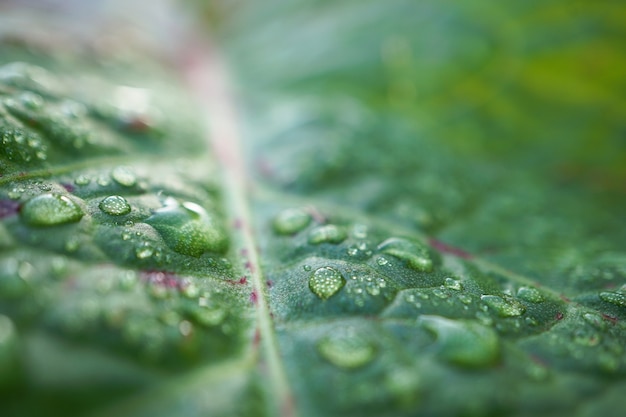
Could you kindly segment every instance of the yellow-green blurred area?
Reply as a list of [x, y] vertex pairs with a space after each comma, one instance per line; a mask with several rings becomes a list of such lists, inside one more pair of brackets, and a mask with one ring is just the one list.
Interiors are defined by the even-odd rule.
[[501, 162], [548, 175], [558, 182], [585, 184], [602, 191], [623, 192], [626, 178], [626, 4], [622, 1], [599, 1], [527, 0], [500, 2], [447, 0], [439, 1], [392, 0], [387, 1], [244, 1], [214, 2], [205, 7], [206, 20], [213, 26], [215, 35], [230, 59], [245, 96], [263, 91], [288, 97], [325, 97], [328, 103], [349, 99], [377, 114], [389, 113], [414, 126], [420, 137], [443, 144], [456, 155]]

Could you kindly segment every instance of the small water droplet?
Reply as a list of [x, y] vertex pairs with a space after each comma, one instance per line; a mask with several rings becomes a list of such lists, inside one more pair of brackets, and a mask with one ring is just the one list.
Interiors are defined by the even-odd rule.
[[112, 195], [105, 198], [99, 203], [99, 208], [107, 214], [114, 216], [126, 215], [131, 212], [131, 207], [125, 198], [121, 196], [116, 195]]
[[163, 208], [156, 211], [145, 221], [156, 229], [170, 248], [175, 251], [188, 256], [198, 257], [207, 251], [223, 253], [228, 248], [228, 239], [226, 234], [219, 225], [217, 219], [210, 215], [198, 204], [187, 202], [180, 204], [174, 199], [168, 198]]
[[192, 314], [194, 319], [200, 324], [204, 326], [209, 327], [216, 326], [222, 323], [226, 317], [226, 311], [220, 308], [212, 306], [206, 306], [204, 307], [195, 309]]
[[406, 239], [393, 237], [386, 240], [379, 245], [377, 249], [379, 251], [404, 261], [413, 269], [422, 272], [430, 272], [433, 268], [433, 262], [426, 248]]
[[292, 235], [302, 230], [310, 224], [311, 220], [311, 215], [302, 209], [287, 209], [279, 213], [273, 220], [273, 228], [276, 233], [282, 235]]
[[311, 271], [312, 269], [312, 267], [310, 265], [306, 264], [304, 265], [303, 266], [303, 270], [306, 271]]
[[193, 327], [192, 323], [186, 320], [183, 320], [179, 323], [178, 328], [180, 333], [183, 337], [187, 337], [191, 335], [193, 331]]
[[131, 239], [132, 235], [131, 231], [125, 230], [121, 233], [121, 236], [122, 240], [127, 241]]
[[339, 334], [333, 334], [322, 339], [317, 345], [318, 352], [322, 357], [335, 366], [346, 369], [354, 369], [362, 367], [373, 361], [376, 355], [376, 347], [366, 336], [362, 335], [351, 329]]
[[75, 184], [80, 186], [84, 186], [89, 184], [91, 181], [91, 179], [87, 176], [83, 175], [79, 175], [74, 181]]
[[594, 313], [587, 313], [583, 314], [583, 319], [594, 327], [600, 330], [606, 330], [607, 326], [606, 322], [601, 315]]
[[106, 187], [110, 185], [110, 179], [106, 177], [99, 177], [97, 181], [97, 184], [102, 187]]
[[389, 263], [387, 259], [381, 256], [382, 257], [377, 258], [376, 262], [377, 262], [378, 265], [383, 266], [387, 265]]
[[522, 315], [526, 310], [523, 304], [520, 303], [509, 296], [505, 296], [506, 298], [494, 295], [482, 295], [481, 300], [500, 317], [514, 317]]
[[198, 297], [200, 292], [198, 287], [194, 284], [192, 283], [188, 283], [182, 287], [182, 292], [185, 297], [190, 298], [196, 298]]
[[346, 239], [347, 235], [343, 228], [335, 225], [327, 225], [314, 228], [309, 234], [308, 241], [311, 244], [316, 244], [329, 243], [336, 244], [340, 243]]
[[347, 254], [350, 256], [356, 256], [358, 253], [358, 249], [354, 247], [351, 247], [347, 249]]
[[458, 291], [462, 290], [462, 285], [460, 281], [452, 278], [446, 278], [444, 282], [444, 286], [449, 289], [453, 290]]
[[122, 186], [127, 187], [131, 187], [135, 185], [137, 180], [135, 175], [131, 169], [127, 167], [122, 166], [114, 168], [111, 174], [111, 178], [117, 183]]
[[31, 226], [45, 227], [77, 222], [83, 217], [84, 213], [79, 205], [66, 195], [51, 194], [42, 194], [27, 201], [23, 206], [20, 214], [25, 223]]
[[434, 295], [439, 298], [443, 299], [447, 299], [449, 296], [449, 294], [443, 290], [441, 289], [436, 289], [434, 290], [433, 291], [433, 295]]
[[345, 279], [339, 271], [331, 267], [321, 267], [314, 271], [309, 280], [309, 287], [314, 294], [325, 300], [336, 294], [346, 283]]
[[517, 292], [517, 297], [525, 301], [533, 303], [540, 303], [544, 301], [544, 297], [541, 294], [536, 288], [528, 287], [520, 287]]
[[498, 362], [500, 354], [500, 347], [498, 336], [494, 330], [473, 321], [463, 320], [453, 320], [438, 316], [421, 316], [418, 320], [426, 329], [434, 333], [436, 337], [437, 353], [440, 358], [455, 365], [470, 368], [482, 368], [494, 365]]

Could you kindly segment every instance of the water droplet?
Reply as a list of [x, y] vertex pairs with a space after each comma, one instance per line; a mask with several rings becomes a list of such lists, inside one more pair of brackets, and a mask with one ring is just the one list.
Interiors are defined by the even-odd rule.
[[434, 295], [439, 298], [443, 299], [447, 299], [449, 296], [449, 294], [443, 290], [441, 289], [436, 289], [434, 290], [433, 291], [433, 295]]
[[302, 209], [288, 209], [279, 213], [274, 219], [273, 224], [274, 231], [278, 234], [283, 235], [292, 235], [302, 230], [310, 224], [311, 220], [311, 215]]
[[348, 369], [354, 369], [362, 367], [371, 362], [376, 356], [376, 346], [363, 335], [356, 333], [353, 329], [349, 329], [344, 333], [331, 335], [324, 338], [318, 343], [317, 348], [320, 355], [329, 362], [338, 367]]
[[122, 166], [114, 168], [111, 174], [111, 178], [117, 183], [122, 186], [127, 187], [131, 187], [135, 185], [137, 180], [135, 175], [131, 169], [127, 167]]
[[389, 238], [383, 242], [378, 246], [377, 250], [383, 253], [387, 254], [404, 261], [412, 268], [421, 272], [430, 272], [433, 268], [433, 262], [426, 248], [406, 239], [400, 238]]
[[377, 262], [378, 265], [383, 266], [387, 265], [389, 263], [387, 259], [381, 256], [382, 257], [377, 258], [376, 262]]
[[183, 320], [179, 323], [178, 328], [180, 333], [183, 337], [187, 337], [190, 336], [193, 331], [193, 324], [186, 320]]
[[166, 200], [165, 207], [154, 212], [154, 214], [145, 221], [157, 230], [167, 245], [174, 251], [190, 256], [198, 257], [207, 251], [223, 253], [227, 249], [228, 243], [227, 235], [218, 224], [218, 220], [209, 214], [198, 204], [187, 202], [181, 204], [170, 198]]
[[89, 184], [91, 181], [91, 179], [87, 176], [83, 175], [79, 175], [74, 181], [75, 184], [80, 186], [84, 186]]
[[105, 197], [99, 204], [99, 208], [107, 214], [114, 216], [118, 216], [127, 214], [131, 212], [131, 207], [125, 198], [117, 195]]
[[343, 228], [335, 225], [327, 225], [314, 228], [309, 234], [308, 241], [310, 244], [314, 244], [329, 243], [336, 244], [340, 243], [346, 239], [347, 235]]
[[594, 313], [586, 313], [584, 314], [583, 315], [583, 319], [594, 327], [600, 330], [604, 330], [608, 327], [606, 322], [601, 315]]
[[600, 292], [599, 297], [604, 301], [613, 304], [620, 307], [626, 307], [626, 294], [617, 292]]
[[55, 194], [42, 194], [27, 201], [23, 206], [21, 212], [21, 217], [28, 225], [41, 227], [58, 225], [77, 222], [82, 218], [84, 214], [80, 206], [67, 196]]
[[142, 243], [142, 244], [138, 246], [135, 250], [135, 254], [138, 259], [146, 259], [152, 257], [154, 253], [154, 249], [150, 244], [146, 243]]
[[449, 289], [458, 291], [462, 290], [462, 285], [460, 281], [452, 278], [446, 278], [444, 282], [444, 286]]
[[131, 239], [132, 235], [132, 233], [130, 231], [126, 230], [124, 230], [121, 235], [122, 240], [127, 241]]
[[311, 271], [312, 269], [312, 267], [310, 265], [306, 264], [304, 265], [303, 266], [303, 270], [306, 271]]
[[319, 297], [325, 300], [329, 298], [335, 294], [344, 286], [346, 281], [339, 271], [331, 267], [321, 267], [314, 271], [309, 280], [309, 286], [312, 292], [316, 294]]
[[194, 319], [200, 324], [204, 326], [209, 327], [216, 326], [223, 322], [226, 317], [226, 311], [220, 308], [207, 306], [201, 308], [195, 309], [192, 314]]
[[472, 303], [472, 298], [470, 295], [466, 294], [459, 294], [457, 297], [462, 303], [468, 305]]
[[182, 287], [182, 292], [185, 297], [190, 298], [194, 298], [198, 297], [200, 292], [198, 288], [195, 284], [192, 283], [188, 283]]
[[517, 297], [525, 301], [533, 303], [540, 303], [544, 301], [544, 297], [541, 294], [536, 288], [528, 287], [520, 287], [517, 292]]
[[453, 320], [438, 316], [421, 316], [418, 320], [426, 329], [434, 333], [436, 337], [437, 353], [440, 358], [455, 365], [471, 368], [481, 368], [493, 365], [499, 360], [500, 348], [498, 337], [495, 331], [476, 322], [464, 320]]
[[494, 295], [482, 295], [481, 300], [500, 317], [514, 317], [522, 315], [525, 311], [524, 305], [515, 300], [508, 296], [505, 296], [506, 298]]

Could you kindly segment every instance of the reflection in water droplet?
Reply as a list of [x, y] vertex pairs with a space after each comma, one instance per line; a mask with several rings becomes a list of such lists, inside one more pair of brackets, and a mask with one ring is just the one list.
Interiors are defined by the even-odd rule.
[[325, 300], [329, 298], [335, 294], [344, 286], [346, 281], [339, 271], [330, 267], [322, 267], [313, 272], [309, 280], [309, 287], [314, 294]]
[[444, 360], [455, 365], [471, 368], [481, 368], [493, 365], [499, 360], [500, 348], [497, 334], [491, 329], [473, 321], [459, 320], [453, 320], [438, 316], [421, 316], [417, 322], [436, 335], [437, 354]]
[[376, 346], [364, 335], [358, 334], [352, 329], [348, 329], [340, 334], [332, 334], [322, 339], [317, 345], [318, 352], [322, 357], [335, 366], [346, 369], [354, 369], [362, 367], [371, 362], [376, 357]]
[[131, 207], [125, 198], [117, 195], [105, 197], [99, 204], [99, 208], [104, 212], [110, 215], [117, 216], [124, 215], [130, 213]]
[[285, 235], [291, 235], [296, 233], [308, 226], [311, 221], [311, 215], [302, 209], [288, 209], [279, 213], [274, 219], [273, 224], [274, 231], [278, 234]]
[[145, 221], [157, 230], [167, 245], [173, 250], [182, 254], [197, 257], [208, 251], [222, 253], [227, 249], [228, 243], [227, 236], [218, 223], [217, 219], [210, 215], [198, 204], [187, 202], [180, 204], [174, 199], [169, 198], [162, 209], [155, 211], [153, 215]]
[[329, 243], [336, 244], [340, 243], [346, 239], [347, 235], [345, 230], [341, 227], [334, 225], [327, 225], [314, 228], [309, 234], [308, 241], [310, 244], [314, 244]]
[[433, 268], [433, 262], [426, 248], [404, 238], [397, 238], [393, 237], [386, 240], [379, 245], [377, 249], [381, 252], [387, 254], [404, 261], [412, 268], [421, 272], [430, 272]]
[[482, 295], [481, 300], [500, 317], [514, 317], [522, 315], [526, 309], [523, 304], [520, 303], [514, 299], [509, 297], [503, 298], [499, 296], [493, 295]]
[[84, 214], [80, 206], [67, 196], [49, 193], [40, 195], [29, 200], [23, 206], [20, 214], [25, 223], [31, 226], [36, 226], [45, 227], [77, 222], [82, 218]]
[[114, 169], [111, 174], [111, 178], [117, 183], [125, 187], [131, 187], [135, 185], [137, 180], [135, 174], [129, 169], [131, 168], [121, 166]]

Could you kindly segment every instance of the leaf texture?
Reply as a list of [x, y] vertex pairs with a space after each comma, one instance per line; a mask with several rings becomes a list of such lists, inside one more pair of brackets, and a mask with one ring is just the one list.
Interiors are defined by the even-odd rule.
[[219, 21], [208, 46], [185, 33], [174, 47], [175, 63], [144, 49], [98, 48], [99, 34], [81, 50], [3, 38], [0, 79], [0, 391], [6, 415], [173, 416], [620, 416], [625, 405], [621, 393], [626, 387], [626, 267], [624, 205], [626, 104], [623, 72], [626, 8], [619, 3], [510, 2], [506, 4], [413, 1], [280, 2], [214, 4], [206, 14]]

